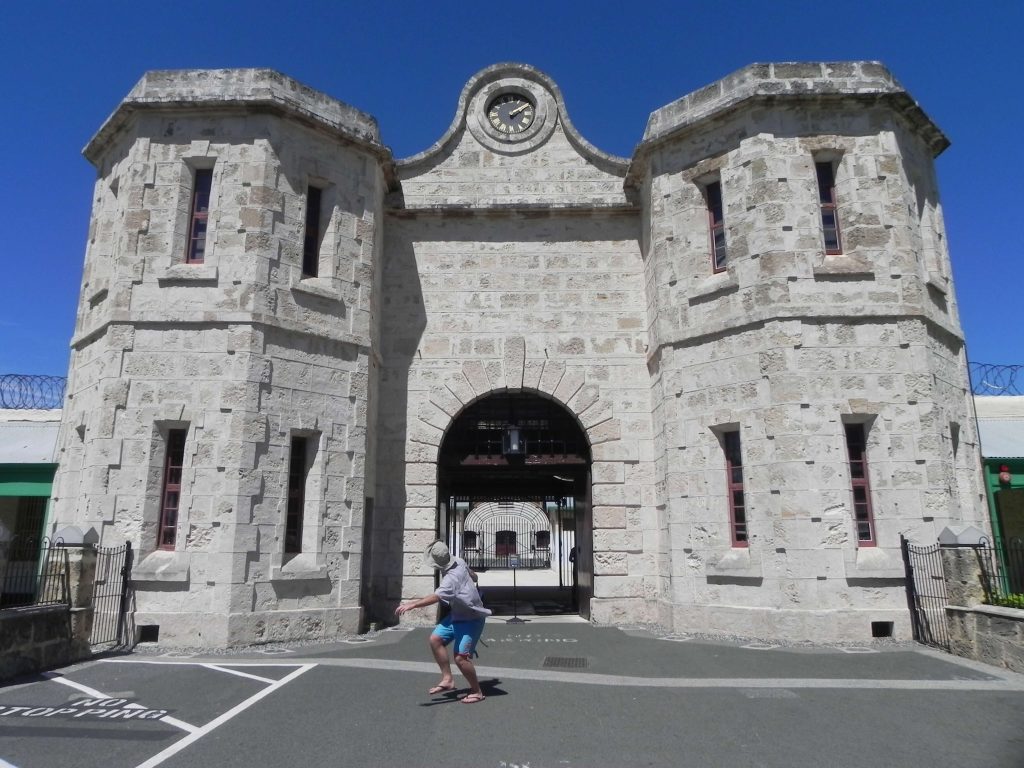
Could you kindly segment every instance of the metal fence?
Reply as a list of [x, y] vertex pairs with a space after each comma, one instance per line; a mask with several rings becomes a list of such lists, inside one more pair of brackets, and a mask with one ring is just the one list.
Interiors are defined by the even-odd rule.
[[69, 562], [68, 553], [61, 540], [52, 541], [48, 538], [16, 537], [8, 542], [0, 542], [0, 608], [40, 605], [69, 604]]
[[462, 534], [462, 555], [469, 567], [475, 570], [518, 568], [527, 569], [550, 568], [552, 560], [550, 528], [542, 529], [497, 519], [475, 526], [477, 530], [465, 530]]
[[0, 374], [0, 409], [22, 410], [33, 409], [55, 409], [62, 408], [67, 381], [66, 377], [24, 374]]
[[981, 561], [982, 578], [986, 601], [990, 604], [1024, 608], [1024, 541], [1020, 537], [1001, 542], [1001, 546], [991, 546], [986, 543], [975, 548]]

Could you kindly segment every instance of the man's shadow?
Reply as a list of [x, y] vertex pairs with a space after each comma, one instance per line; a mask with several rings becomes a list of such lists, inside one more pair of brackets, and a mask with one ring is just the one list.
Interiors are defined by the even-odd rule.
[[[420, 706], [426, 707], [440, 704], [461, 703], [463, 699], [469, 690], [463, 687], [462, 689], [458, 688], [438, 694], [428, 702], [421, 703]], [[487, 680], [480, 680], [480, 686], [485, 698], [496, 697], [508, 695], [508, 692], [499, 687], [501, 683], [500, 679], [495, 678]]]

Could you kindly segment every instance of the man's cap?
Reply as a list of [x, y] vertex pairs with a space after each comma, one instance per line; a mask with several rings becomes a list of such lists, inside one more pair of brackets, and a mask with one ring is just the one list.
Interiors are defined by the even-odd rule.
[[452, 558], [449, 550], [446, 544], [440, 540], [436, 540], [428, 546], [424, 553], [427, 564], [443, 571], [447, 569], [452, 562]]

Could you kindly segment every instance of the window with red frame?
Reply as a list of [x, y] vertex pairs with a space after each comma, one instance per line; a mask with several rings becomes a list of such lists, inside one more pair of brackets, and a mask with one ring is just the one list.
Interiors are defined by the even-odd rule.
[[186, 257], [186, 263], [202, 264], [205, 258], [209, 206], [212, 183], [212, 169], [196, 169], [194, 173], [192, 202], [191, 206], [188, 247]]
[[719, 181], [706, 185], [705, 190], [705, 195], [708, 214], [713, 272], [720, 272], [726, 269], [727, 258], [721, 185]]
[[835, 167], [831, 161], [815, 162], [818, 186], [820, 207], [825, 249], [825, 253], [831, 255], [837, 255], [842, 253], [835, 184]]
[[870, 489], [868, 475], [868, 463], [866, 453], [866, 430], [864, 424], [844, 424], [849, 461], [854, 509], [854, 518], [858, 544], [862, 546], [876, 546], [875, 527], [870, 497]]
[[303, 256], [302, 273], [304, 277], [317, 277], [319, 268], [319, 253], [321, 237], [321, 218], [322, 190], [310, 185], [307, 190], [305, 230], [303, 246]]
[[748, 543], [742, 458], [740, 435], [738, 429], [723, 433], [723, 443], [726, 461], [727, 477], [727, 489], [729, 501], [732, 547], [747, 547]]
[[285, 554], [296, 554], [302, 552], [302, 527], [304, 511], [306, 481], [308, 470], [307, 438], [296, 436], [292, 438], [289, 467], [286, 515], [285, 546]]
[[182, 470], [187, 429], [174, 429], [167, 432], [165, 464], [161, 497], [161, 505], [158, 528], [158, 549], [175, 549], [176, 535], [181, 494]]

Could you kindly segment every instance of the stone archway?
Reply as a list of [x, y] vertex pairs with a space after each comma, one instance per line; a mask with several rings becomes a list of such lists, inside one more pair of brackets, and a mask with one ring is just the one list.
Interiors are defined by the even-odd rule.
[[487, 605], [500, 614], [506, 606], [528, 613], [578, 613], [589, 618], [593, 583], [593, 546], [590, 486], [591, 449], [586, 435], [573, 414], [561, 404], [534, 391], [492, 392], [465, 407], [450, 425], [439, 448], [437, 531], [451, 549], [480, 573], [480, 582], [491, 599]]
[[404, 472], [394, 496], [401, 499], [401, 538], [387, 538], [383, 551], [394, 552], [401, 569], [378, 573], [380, 594], [387, 594], [390, 612], [399, 598], [420, 596], [434, 589], [434, 574], [421, 557], [425, 547], [440, 534], [438, 511], [442, 495], [439, 485], [441, 444], [456, 418], [475, 402], [495, 392], [529, 392], [558, 404], [576, 422], [588, 443], [594, 463], [590, 476], [582, 481], [588, 491], [588, 512], [594, 521], [594, 548], [585, 555], [594, 559], [598, 585], [606, 578], [614, 593], [594, 604], [601, 612], [592, 616], [595, 621], [612, 621], [622, 600], [635, 600], [642, 595], [632, 584], [622, 583], [628, 553], [640, 553], [642, 541], [639, 531], [626, 529], [637, 522], [625, 510], [640, 508], [639, 488], [633, 478], [638, 466], [650, 473], [635, 437], [622, 435], [622, 424], [610, 398], [603, 394], [607, 384], [593, 378], [592, 369], [549, 358], [527, 359], [525, 339], [521, 337], [508, 337], [502, 342], [503, 356], [489, 361], [467, 360], [433, 376], [433, 387], [409, 392], [408, 418], [404, 430]]

